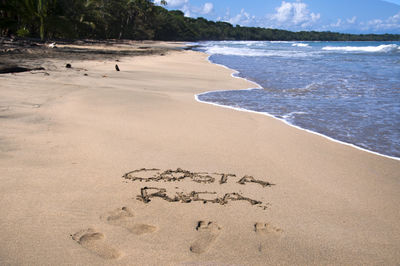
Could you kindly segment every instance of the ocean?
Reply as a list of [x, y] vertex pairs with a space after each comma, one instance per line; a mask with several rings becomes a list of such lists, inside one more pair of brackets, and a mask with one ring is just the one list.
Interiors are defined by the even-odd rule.
[[392, 157], [400, 158], [400, 42], [294, 42], [260, 41], [210, 41], [206, 42], [194, 43], [196, 50], [202, 51], [210, 55], [209, 60], [237, 71], [236, 76], [244, 78], [260, 85], [246, 90], [239, 90], [208, 92], [195, 96], [199, 101], [271, 115], [287, 123], [366, 150]]

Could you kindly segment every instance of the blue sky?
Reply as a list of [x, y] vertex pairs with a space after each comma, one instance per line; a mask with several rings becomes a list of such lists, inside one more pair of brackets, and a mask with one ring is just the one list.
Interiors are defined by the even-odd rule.
[[[195, 17], [202, 17], [216, 21], [225, 21], [234, 25], [263, 27], [284, 29], [296, 31], [305, 30], [330, 31], [352, 33], [396, 33], [400, 34], [400, 0], [283, 0], [167, 0], [168, 3], [167, 8], [171, 10], [176, 9], [183, 11], [186, 16]], [[155, 0], [156, 3], [161, 0]]]

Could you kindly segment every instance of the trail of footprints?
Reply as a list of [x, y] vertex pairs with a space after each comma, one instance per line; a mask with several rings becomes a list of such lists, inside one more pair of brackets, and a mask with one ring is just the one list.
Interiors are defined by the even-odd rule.
[[[84, 229], [72, 235], [72, 239], [85, 248], [104, 259], [118, 259], [124, 254], [119, 250], [106, 242], [104, 234], [92, 228]], [[199, 221], [195, 229], [197, 232], [197, 237], [190, 243], [189, 250], [195, 254], [201, 254], [207, 252], [212, 245], [217, 239], [222, 231], [222, 228], [216, 223], [212, 221]], [[107, 216], [104, 221], [112, 225], [121, 226], [125, 228], [130, 232], [136, 235], [156, 232], [157, 228], [156, 226], [144, 224], [135, 224], [130, 220], [125, 220], [132, 217], [130, 212], [126, 214], [126, 207], [122, 207], [121, 211], [114, 212], [115, 215]], [[279, 238], [283, 231], [283, 230], [266, 223], [254, 223], [254, 232], [261, 236], [268, 234]], [[260, 243], [259, 247], [259, 251], [262, 252], [263, 247]]]
[[[219, 184], [227, 183], [228, 178], [237, 177], [233, 174], [205, 173], [196, 173], [180, 169], [174, 170], [167, 170], [162, 172], [158, 169], [143, 169], [131, 171], [122, 177], [133, 181], [156, 182], [177, 182], [188, 179], [198, 183], [214, 183], [219, 176]], [[217, 193], [213, 192], [197, 192], [193, 191], [189, 193], [177, 192], [175, 196], [168, 196], [165, 188], [149, 187], [142, 187], [141, 192], [137, 199], [146, 203], [150, 202], [152, 198], [161, 198], [169, 202], [177, 202], [188, 203], [198, 201], [205, 203], [217, 203], [222, 205], [226, 204], [230, 201], [242, 200], [266, 209], [266, 205], [262, 205], [262, 202], [246, 197], [236, 192], [230, 193], [226, 193], [224, 196], [211, 199], [202, 198], [202, 195], [213, 195]], [[71, 235], [72, 239], [85, 248], [102, 258], [107, 259], [119, 259], [123, 254], [120, 250], [107, 243], [105, 235], [93, 228], [88, 228]], [[135, 223], [133, 210], [128, 207], [123, 207], [104, 214], [100, 216], [100, 220], [110, 225], [122, 227], [132, 234], [137, 235], [149, 234], [155, 232], [159, 229], [154, 225]], [[216, 223], [212, 221], [198, 221], [196, 226], [197, 236], [189, 245], [190, 252], [197, 254], [206, 253], [222, 232], [222, 228]], [[282, 230], [267, 223], [255, 223], [252, 231], [261, 236], [268, 234], [278, 237], [282, 234]], [[275, 185], [268, 182], [257, 180], [254, 177], [245, 175], [237, 183], [243, 185], [246, 183], [255, 183], [265, 187]], [[258, 251], [262, 251], [261, 244]]]

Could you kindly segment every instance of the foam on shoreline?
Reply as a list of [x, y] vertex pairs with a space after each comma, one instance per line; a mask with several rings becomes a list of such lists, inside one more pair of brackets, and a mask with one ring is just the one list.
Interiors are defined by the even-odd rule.
[[[200, 100], [199, 96], [210, 93], [216, 92], [218, 91], [210, 91], [202, 93], [195, 95], [195, 100], [199, 102], [225, 108], [246, 112], [259, 114], [267, 116], [278, 120], [288, 125], [301, 130], [323, 137], [331, 141], [355, 148], [362, 151], [370, 153], [387, 158], [395, 160], [400, 161], [400, 158], [388, 155], [383, 154], [373, 151], [357, 146], [354, 144], [341, 141], [320, 133], [303, 128], [293, 124], [285, 120], [272, 115], [266, 112], [262, 112], [250, 110], [244, 108], [236, 107], [225, 105], [204, 101]], [[264, 89], [261, 85], [255, 82], [239, 76], [238, 75], [240, 72], [234, 69], [232, 69], [224, 65], [212, 62], [210, 59], [211, 55], [208, 55], [206, 60], [213, 64], [223, 67], [232, 71], [231, 76], [234, 78], [243, 79], [247, 81], [256, 85], [256, 88], [249, 88], [244, 90]], [[238, 91], [236, 90], [224, 90], [227, 91]]]
[[359, 46], [355, 47], [351, 46], [326, 46], [322, 48], [322, 50], [329, 51], [351, 52], [360, 52], [379, 53], [383, 53], [396, 52], [400, 51], [400, 47], [398, 45], [394, 44], [386, 44], [388, 45], [370, 46]]

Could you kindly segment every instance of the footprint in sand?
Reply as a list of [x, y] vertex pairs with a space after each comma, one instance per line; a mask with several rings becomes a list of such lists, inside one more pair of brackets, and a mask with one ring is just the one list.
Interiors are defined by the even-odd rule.
[[254, 226], [254, 231], [259, 234], [274, 234], [275, 236], [279, 236], [282, 234], [283, 230], [272, 225], [268, 223], [255, 223]]
[[72, 239], [82, 246], [96, 254], [101, 257], [105, 259], [115, 259], [119, 258], [122, 254], [120, 251], [111, 246], [104, 242], [105, 235], [91, 228], [84, 230], [75, 233], [72, 237]]
[[217, 238], [219, 236], [221, 228], [214, 222], [199, 221], [197, 226], [196, 229], [198, 232], [198, 236], [196, 240], [192, 243], [190, 247], [190, 251], [194, 253], [199, 254], [206, 252], [208, 249]]
[[146, 224], [136, 224], [133, 219], [134, 215], [132, 210], [130, 208], [126, 207], [122, 207], [122, 208], [117, 209], [106, 214], [102, 216], [101, 217], [102, 220], [109, 224], [122, 227], [126, 229], [130, 232], [137, 235], [141, 235], [143, 234], [155, 232], [157, 229], [155, 226]]
[[[283, 232], [283, 230], [272, 225], [268, 223], [255, 223], [254, 226], [254, 230], [259, 236], [263, 236], [264, 241], [264, 243], [260, 243], [258, 246], [258, 251], [260, 252], [267, 251], [271, 244], [272, 243], [278, 240], [281, 236]], [[264, 237], [268, 236], [266, 240]]]

